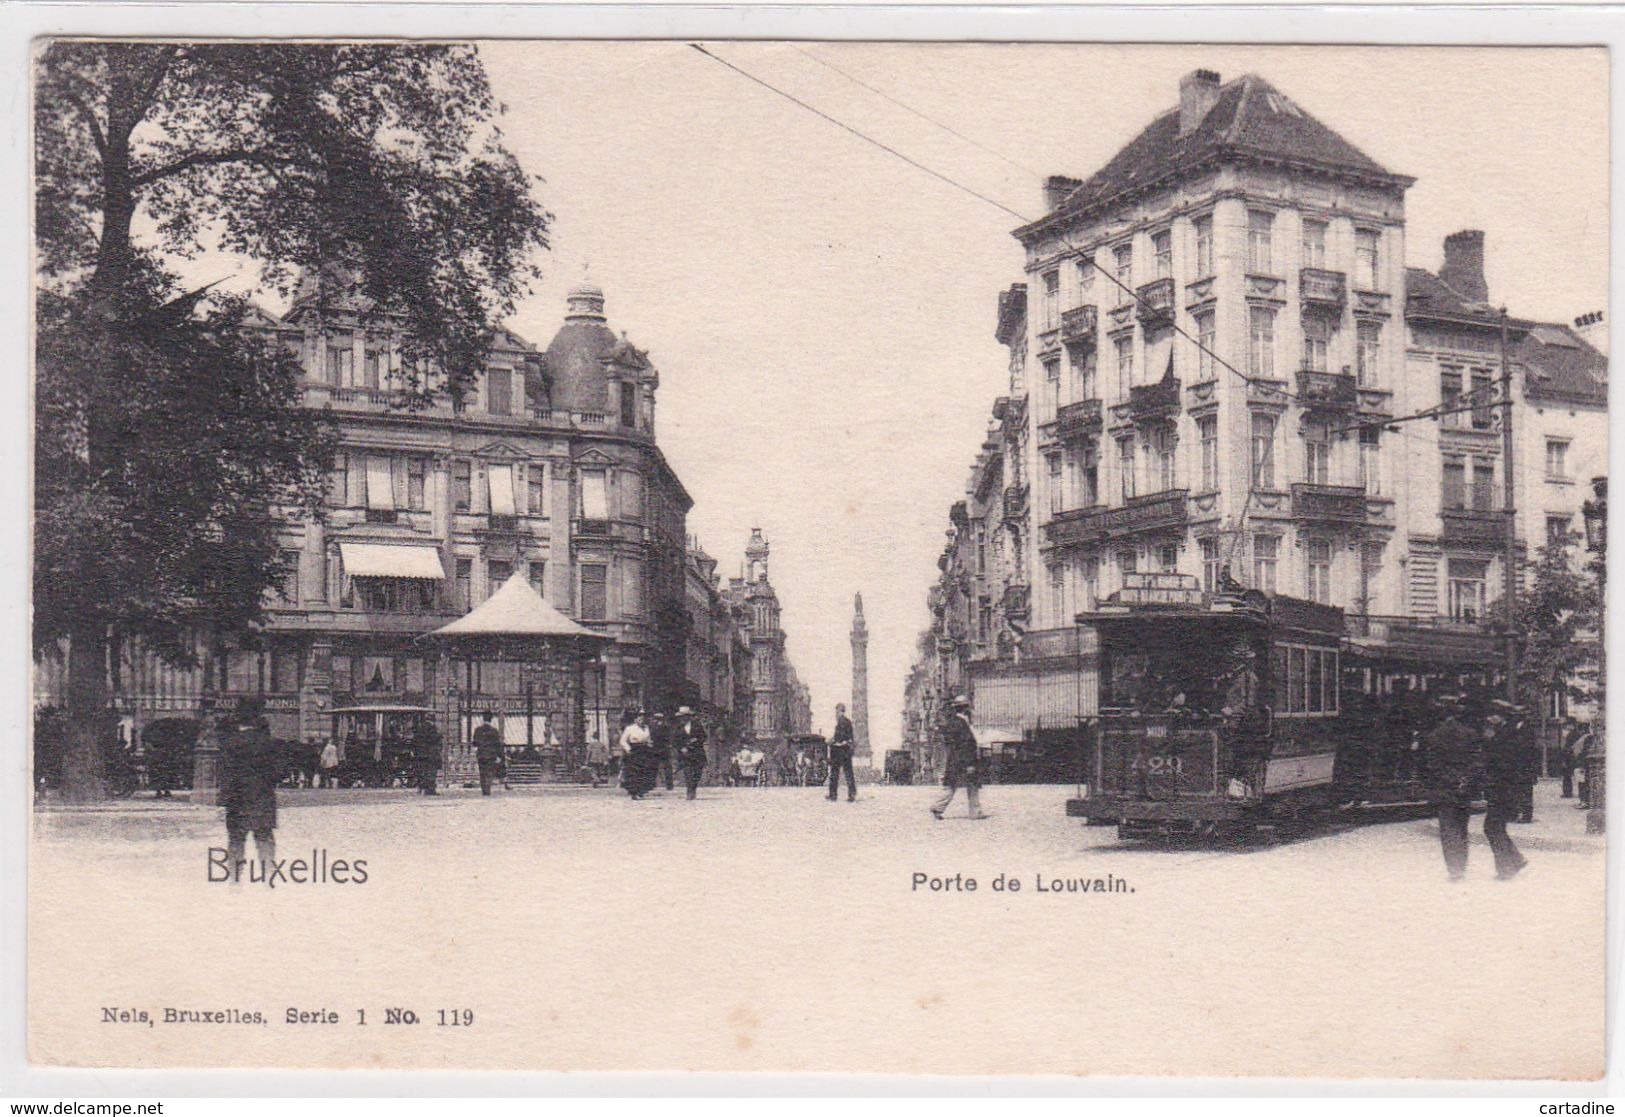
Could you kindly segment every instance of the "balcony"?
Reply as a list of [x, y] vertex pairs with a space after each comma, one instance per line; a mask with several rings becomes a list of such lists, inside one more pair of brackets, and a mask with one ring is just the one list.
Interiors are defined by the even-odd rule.
[[1097, 328], [1097, 308], [1091, 304], [1066, 310], [1061, 317], [1060, 337], [1063, 344], [1074, 345], [1094, 344]]
[[392, 508], [368, 508], [365, 512], [365, 522], [371, 524], [396, 524], [399, 518], [396, 510]]
[[1187, 490], [1171, 490], [1131, 499], [1119, 508], [1090, 507], [1070, 510], [1057, 514], [1044, 528], [1047, 541], [1056, 545], [1072, 545], [1101, 542], [1109, 539], [1168, 529], [1183, 529], [1187, 521]]
[[1347, 286], [1345, 274], [1339, 271], [1305, 267], [1300, 270], [1300, 299], [1305, 307], [1340, 312], [1347, 303]]
[[1025, 519], [1027, 511], [1028, 493], [1027, 485], [1012, 485], [1005, 488], [1003, 492], [1003, 519], [1008, 522], [1019, 522]]
[[518, 515], [491, 513], [488, 519], [488, 531], [497, 534], [515, 534], [518, 530]]
[[612, 535], [612, 522], [607, 519], [591, 519], [583, 518], [576, 521], [575, 534], [579, 536], [595, 536], [606, 537]]
[[1055, 424], [1057, 438], [1062, 440], [1083, 435], [1099, 434], [1103, 426], [1102, 403], [1097, 397], [1063, 405], [1057, 409]]
[[1297, 519], [1336, 524], [1360, 525], [1366, 521], [1366, 494], [1362, 487], [1308, 483], [1296, 483], [1291, 486], [1292, 514]]
[[1358, 391], [1355, 378], [1348, 373], [1332, 373], [1315, 370], [1301, 370], [1298, 374], [1298, 400], [1306, 409], [1337, 412], [1352, 412], [1358, 407]]
[[1030, 587], [1024, 583], [1012, 583], [1006, 587], [1001, 604], [1002, 610], [1006, 617], [1022, 621], [1026, 620], [1030, 615]]
[[1500, 545], [1505, 539], [1505, 516], [1500, 511], [1477, 509], [1444, 509], [1441, 514], [1443, 540], [1448, 544], [1487, 545]]
[[1144, 328], [1155, 328], [1171, 325], [1174, 319], [1175, 291], [1174, 280], [1170, 277], [1166, 277], [1138, 287], [1136, 303], [1138, 318]]
[[1181, 384], [1177, 378], [1166, 378], [1155, 383], [1133, 386], [1130, 391], [1129, 415], [1133, 422], [1142, 422], [1169, 418], [1179, 415]]

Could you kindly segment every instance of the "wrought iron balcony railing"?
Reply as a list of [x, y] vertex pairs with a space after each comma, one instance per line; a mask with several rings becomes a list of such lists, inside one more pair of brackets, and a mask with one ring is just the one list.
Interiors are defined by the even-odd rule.
[[1061, 318], [1060, 336], [1063, 343], [1070, 344], [1083, 344], [1092, 343], [1096, 337], [1098, 312], [1094, 305], [1085, 305], [1064, 311]]
[[1292, 513], [1295, 518], [1329, 523], [1362, 524], [1366, 518], [1365, 492], [1362, 487], [1313, 483], [1296, 483], [1291, 486]]
[[1174, 317], [1175, 285], [1172, 277], [1166, 277], [1138, 287], [1137, 313], [1142, 326], [1151, 327], [1171, 325]]
[[1133, 498], [1119, 508], [1094, 507], [1070, 510], [1058, 514], [1045, 525], [1046, 539], [1053, 544], [1062, 545], [1097, 542], [1107, 539], [1166, 529], [1181, 528], [1187, 523], [1187, 490], [1180, 489]]
[[1176, 416], [1180, 411], [1180, 400], [1181, 384], [1177, 378], [1169, 378], [1150, 384], [1133, 386], [1130, 391], [1129, 412], [1132, 420], [1137, 422]]
[[1337, 411], [1352, 410], [1358, 407], [1358, 389], [1354, 376], [1346, 373], [1335, 373], [1305, 369], [1298, 372], [1298, 399], [1306, 408]]
[[1085, 434], [1098, 433], [1103, 427], [1102, 402], [1099, 398], [1089, 398], [1064, 405], [1056, 410], [1056, 434], [1058, 438], [1063, 439]]
[[1347, 297], [1347, 286], [1345, 273], [1338, 271], [1305, 267], [1300, 270], [1300, 299], [1306, 306], [1340, 310], [1345, 305]]
[[1505, 515], [1497, 509], [1444, 509], [1441, 513], [1444, 542], [1455, 544], [1497, 544], [1503, 540], [1506, 527]]

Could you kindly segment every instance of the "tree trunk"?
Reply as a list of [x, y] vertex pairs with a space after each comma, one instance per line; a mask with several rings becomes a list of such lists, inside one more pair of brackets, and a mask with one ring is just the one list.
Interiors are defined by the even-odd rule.
[[94, 803], [109, 796], [103, 743], [109, 731], [106, 676], [107, 640], [105, 630], [96, 624], [76, 625], [70, 636], [66, 705], [68, 717], [62, 759], [60, 792], [64, 803]]

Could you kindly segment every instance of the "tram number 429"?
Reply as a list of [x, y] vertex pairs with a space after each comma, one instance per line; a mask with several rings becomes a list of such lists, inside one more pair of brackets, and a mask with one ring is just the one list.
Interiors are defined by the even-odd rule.
[[1183, 772], [1183, 758], [1175, 756], [1154, 755], [1149, 757], [1139, 756], [1135, 757], [1132, 766], [1135, 770], [1146, 770], [1150, 776], [1177, 776]]

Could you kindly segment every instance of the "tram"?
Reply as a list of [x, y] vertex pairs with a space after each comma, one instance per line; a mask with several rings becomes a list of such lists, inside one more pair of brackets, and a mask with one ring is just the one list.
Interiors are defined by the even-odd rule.
[[1124, 588], [1076, 621], [1095, 632], [1099, 649], [1099, 729], [1083, 792], [1066, 804], [1068, 815], [1117, 825], [1122, 838], [1171, 835], [1236, 838], [1260, 826], [1319, 817], [1353, 807], [1424, 801], [1426, 691], [1446, 680], [1452, 685], [1490, 685], [1497, 657], [1495, 637], [1471, 625], [1433, 633], [1423, 621], [1347, 617], [1340, 608], [1253, 590], [1207, 594], [1187, 575], [1130, 575]]

